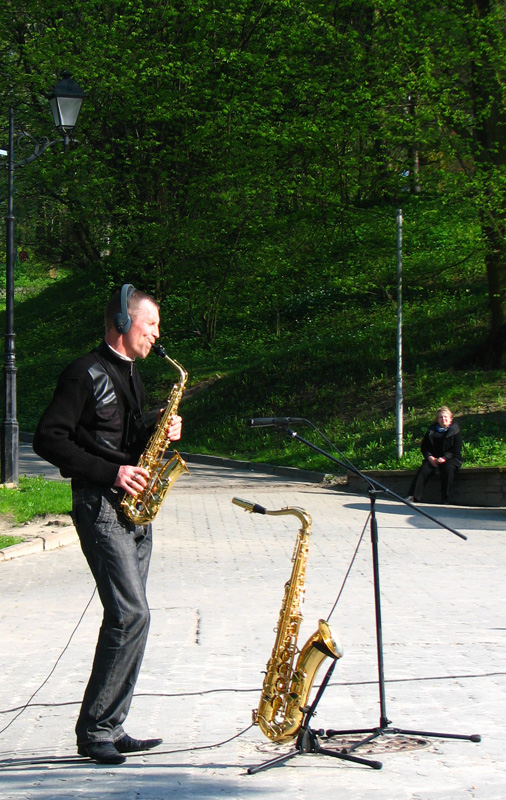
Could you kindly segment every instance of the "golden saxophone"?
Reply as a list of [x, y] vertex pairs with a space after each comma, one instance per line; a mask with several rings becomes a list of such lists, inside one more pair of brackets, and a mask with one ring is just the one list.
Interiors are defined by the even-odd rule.
[[166, 435], [171, 423], [171, 418], [177, 414], [178, 407], [189, 375], [180, 364], [168, 356], [161, 345], [155, 344], [152, 349], [155, 353], [169, 362], [179, 373], [179, 381], [175, 383], [168, 399], [167, 406], [145, 449], [138, 462], [137, 466], [144, 467], [151, 474], [144, 489], [133, 496], [126, 492], [120, 504], [121, 508], [126, 517], [136, 524], [145, 524], [152, 521], [159, 510], [166, 495], [180, 475], [184, 473], [189, 474], [189, 470], [178, 452], [174, 450], [171, 458], [164, 462], [165, 451], [169, 445]]
[[[301, 651], [297, 646], [297, 638], [302, 619], [301, 608], [304, 596], [304, 585], [308, 551], [308, 542], [311, 531], [311, 518], [305, 510], [297, 507], [288, 507], [275, 511], [269, 511], [258, 505], [234, 497], [232, 502], [248, 511], [272, 515], [293, 514], [302, 522], [294, 550], [292, 572], [289, 580], [285, 585], [285, 591], [277, 626], [275, 643], [268, 663], [259, 705], [253, 712], [253, 721], [271, 741], [281, 742], [294, 738], [301, 728], [304, 715], [308, 709], [306, 703], [319, 667], [326, 657], [337, 659], [343, 655], [341, 644], [326, 620], [319, 619], [318, 629], [308, 640]], [[298, 652], [298, 657], [294, 667], [294, 660]]]

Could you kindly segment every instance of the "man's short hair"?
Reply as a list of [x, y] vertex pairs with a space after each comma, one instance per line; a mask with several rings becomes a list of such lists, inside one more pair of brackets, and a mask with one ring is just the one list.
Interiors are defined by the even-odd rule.
[[[106, 305], [104, 313], [105, 331], [107, 333], [114, 328], [114, 320], [117, 314], [121, 313], [121, 289], [118, 289], [111, 297]], [[138, 289], [134, 288], [128, 299], [127, 306], [127, 311], [129, 315], [134, 315], [142, 302], [146, 299], [159, 309], [159, 303], [150, 295]]]

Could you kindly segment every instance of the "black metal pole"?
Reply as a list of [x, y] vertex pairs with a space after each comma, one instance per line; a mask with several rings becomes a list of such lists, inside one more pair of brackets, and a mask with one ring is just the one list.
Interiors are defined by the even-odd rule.
[[375, 489], [370, 487], [369, 492], [371, 507], [371, 516], [370, 525], [374, 580], [375, 607], [376, 623], [377, 655], [379, 684], [380, 706], [380, 728], [386, 727], [389, 723], [386, 712], [385, 684], [384, 675], [383, 641], [382, 636], [381, 603], [380, 581], [378, 547], [378, 529], [375, 511]]
[[1, 427], [2, 456], [1, 465], [1, 483], [8, 485], [16, 485], [18, 481], [19, 465], [19, 431], [17, 418], [15, 344], [14, 321], [14, 263], [15, 247], [14, 180], [14, 111], [10, 107], [9, 113], [8, 174], [8, 202], [6, 219], [6, 320], [4, 374], [4, 414]]
[[[28, 164], [41, 156], [49, 147], [58, 142], [63, 142], [65, 153], [69, 144], [74, 142], [73, 131], [85, 95], [77, 83], [71, 79], [70, 73], [62, 73], [62, 79], [53, 90], [50, 100], [55, 102], [59, 111], [55, 124], [61, 131], [64, 137], [50, 141], [45, 137], [37, 139], [23, 131], [18, 138], [18, 144], [21, 139], [30, 139], [33, 146], [33, 153], [15, 164], [14, 139], [14, 109], [9, 107], [8, 180], [8, 201], [6, 219], [6, 321], [4, 371], [4, 398], [3, 417], [0, 425], [1, 455], [0, 482], [5, 485], [17, 486], [19, 474], [19, 428], [17, 420], [17, 402], [14, 315], [15, 216], [14, 209], [14, 183], [15, 167]], [[67, 102], [66, 111], [70, 112], [70, 118], [65, 112], [65, 106], [61, 108], [58, 101], [62, 98], [72, 101], [70, 107]]]

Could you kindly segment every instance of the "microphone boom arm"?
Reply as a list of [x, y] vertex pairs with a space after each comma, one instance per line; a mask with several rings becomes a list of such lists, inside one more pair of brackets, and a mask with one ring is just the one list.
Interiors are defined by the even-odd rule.
[[365, 475], [350, 462], [346, 463], [336, 458], [318, 446], [302, 437], [295, 431], [286, 426], [279, 427], [283, 433], [291, 438], [301, 442], [320, 454], [326, 457], [346, 470], [350, 471], [365, 481], [370, 487], [369, 491], [372, 492], [379, 490], [384, 492], [408, 506], [418, 513], [445, 529], [464, 540], [467, 540], [467, 536], [447, 525], [411, 503], [387, 487], [370, 477]]

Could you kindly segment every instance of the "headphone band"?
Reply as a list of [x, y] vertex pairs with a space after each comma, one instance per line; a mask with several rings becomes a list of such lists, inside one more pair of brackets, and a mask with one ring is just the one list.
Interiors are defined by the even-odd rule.
[[131, 318], [128, 312], [128, 303], [131, 296], [135, 289], [135, 287], [131, 284], [124, 284], [121, 289], [120, 299], [121, 305], [121, 310], [114, 318], [114, 325], [119, 334], [123, 334], [127, 333], [131, 325]]

